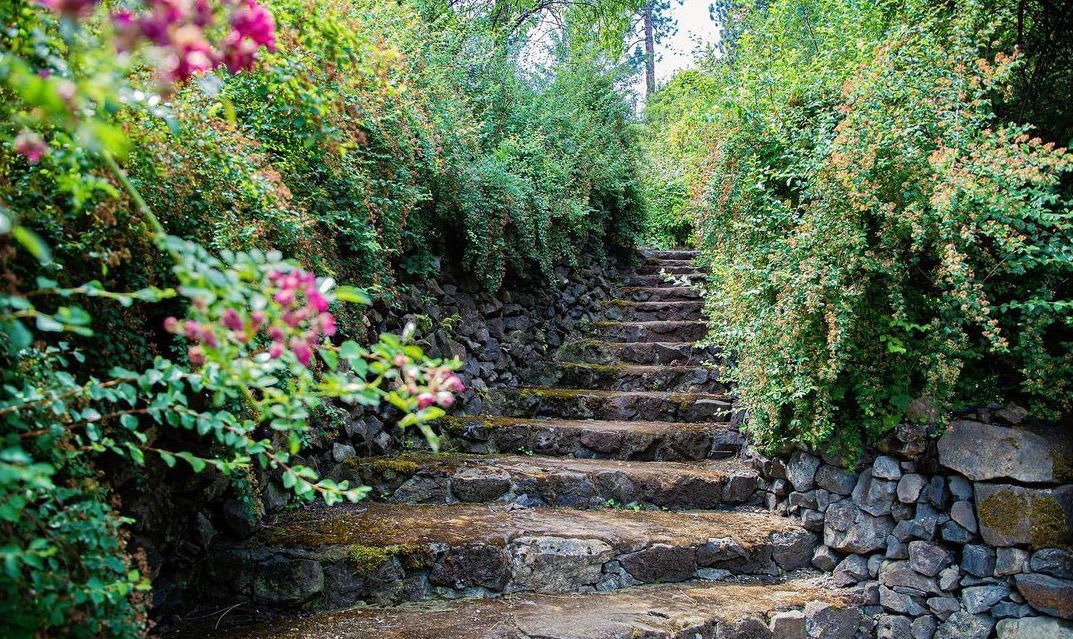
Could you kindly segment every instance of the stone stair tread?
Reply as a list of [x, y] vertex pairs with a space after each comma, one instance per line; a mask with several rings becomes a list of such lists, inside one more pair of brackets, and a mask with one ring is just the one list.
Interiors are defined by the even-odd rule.
[[592, 328], [600, 334], [609, 336], [616, 341], [672, 341], [683, 342], [695, 341], [707, 334], [707, 326], [703, 321], [689, 320], [663, 321], [656, 320], [654, 321], [599, 321], [591, 323]]
[[364, 606], [344, 611], [264, 624], [217, 636], [239, 639], [510, 639], [537, 637], [544, 639], [633, 639], [641, 636], [665, 639], [693, 639], [709, 628], [720, 628], [704, 635], [736, 639], [758, 635], [748, 633], [747, 624], [763, 623], [775, 612], [801, 608], [810, 601], [841, 605], [844, 601], [819, 579], [797, 579], [770, 585], [752, 580], [643, 586], [607, 593], [533, 594], [406, 604], [391, 608]]
[[694, 392], [662, 391], [626, 391], [594, 389], [549, 388], [542, 387], [515, 387], [511, 388], [499, 388], [488, 392], [492, 394], [514, 395], [515, 394], [572, 399], [582, 398], [586, 396], [610, 399], [627, 398], [635, 397], [640, 398], [665, 399], [678, 402], [693, 402], [703, 400], [709, 400], [719, 402], [732, 403], [733, 397], [727, 394]]
[[486, 398], [496, 414], [512, 416], [541, 416], [582, 419], [639, 420], [685, 422], [707, 422], [728, 419], [733, 408], [733, 398], [727, 395], [712, 393], [665, 391], [629, 391], [559, 388], [521, 388], [496, 389], [487, 392]]
[[755, 492], [758, 472], [736, 458], [690, 462], [625, 461], [621, 460], [501, 454], [487, 455], [455, 454], [407, 454], [393, 457], [353, 459], [341, 466], [345, 472], [334, 472], [332, 477], [358, 481], [374, 487], [374, 494], [382, 493], [388, 501], [430, 503], [511, 501], [524, 497], [536, 504], [579, 507], [603, 507], [611, 500], [622, 505], [634, 503], [681, 509], [717, 508], [724, 503], [743, 503]]
[[678, 422], [635, 420], [608, 420], [535, 417], [489, 416], [449, 416], [441, 419], [446, 423], [453, 423], [455, 428], [461, 422], [475, 422], [489, 428], [500, 426], [531, 426], [544, 429], [551, 428], [584, 430], [590, 432], [631, 432], [658, 433], [682, 431], [702, 431], [731, 428], [727, 422]]
[[669, 259], [690, 260], [694, 259], [699, 255], [699, 251], [686, 249], [670, 250], [645, 249], [641, 251], [642, 255], [650, 259]]
[[667, 276], [656, 274], [643, 274], [627, 276], [624, 281], [625, 286], [630, 287], [684, 288], [682, 281], [686, 282], [690, 286], [694, 286], [694, 280], [689, 275]]
[[714, 354], [708, 347], [702, 347], [687, 341], [659, 341], [655, 340], [646, 342], [611, 341], [592, 339], [570, 341], [557, 351], [555, 356], [558, 361], [570, 362], [597, 363], [612, 365], [627, 363], [658, 365], [666, 365], [682, 363], [698, 363], [711, 360]]
[[549, 386], [615, 390], [709, 392], [723, 393], [728, 389], [719, 380], [719, 368], [696, 365], [682, 365], [608, 364], [596, 362], [550, 362], [534, 369], [531, 380]]
[[679, 301], [699, 300], [702, 296], [700, 289], [693, 287], [657, 287], [635, 286], [627, 286], [620, 289], [621, 295], [626, 299], [638, 301]]

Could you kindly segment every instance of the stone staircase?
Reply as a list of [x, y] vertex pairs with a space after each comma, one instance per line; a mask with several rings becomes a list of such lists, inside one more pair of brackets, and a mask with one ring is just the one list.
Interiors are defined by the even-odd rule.
[[446, 453], [414, 452], [388, 458], [350, 458], [331, 474], [372, 487], [368, 502], [297, 512], [246, 542], [216, 551], [208, 577], [224, 592], [238, 593], [254, 610], [289, 610], [294, 616], [237, 631], [243, 637], [329, 637], [409, 639], [596, 639], [661, 638], [742, 639], [756, 637], [850, 639], [858, 632], [857, 611], [844, 594], [833, 592], [824, 578], [807, 570], [817, 538], [797, 521], [765, 512], [756, 493], [758, 473], [738, 458], [744, 441], [730, 422], [733, 404], [711, 363], [717, 354], [693, 344], [705, 334], [691, 251], [649, 251], [601, 320], [566, 345], [535, 375], [533, 387], [495, 389], [484, 399], [484, 415], [452, 417], [443, 423]]

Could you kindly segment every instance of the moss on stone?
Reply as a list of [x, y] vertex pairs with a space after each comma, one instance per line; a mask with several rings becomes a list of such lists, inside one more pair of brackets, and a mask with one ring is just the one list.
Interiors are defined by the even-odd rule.
[[1054, 480], [1059, 483], [1069, 483], [1073, 482], [1073, 455], [1069, 454], [1069, 451], [1059, 450], [1051, 450], [1050, 455], [1053, 470]]
[[410, 477], [417, 473], [419, 469], [419, 462], [412, 458], [400, 457], [394, 458], [379, 458], [368, 462], [368, 466], [374, 473], [381, 474], [394, 473], [399, 476]]
[[1073, 543], [1073, 533], [1070, 529], [1066, 514], [1060, 503], [1054, 497], [1042, 497], [1033, 502], [1031, 514], [1030, 541], [1034, 548], [1056, 547], [1069, 548]]
[[347, 555], [348, 562], [358, 574], [363, 575], [372, 574], [378, 570], [394, 556], [388, 548], [379, 548], [360, 545], [354, 545], [349, 548]]
[[979, 515], [981, 523], [1004, 536], [1011, 536], [1017, 533], [1017, 523], [1019, 518], [1025, 516], [1029, 505], [1028, 500], [1025, 496], [1008, 491], [998, 491], [988, 496], [979, 506]]

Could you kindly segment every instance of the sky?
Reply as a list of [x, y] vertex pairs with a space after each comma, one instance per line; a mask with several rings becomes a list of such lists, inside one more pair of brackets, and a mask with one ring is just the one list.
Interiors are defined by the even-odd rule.
[[[671, 15], [678, 23], [678, 33], [656, 45], [657, 58], [656, 65], [657, 84], [664, 84], [678, 71], [692, 66], [694, 58], [693, 53], [697, 41], [712, 42], [718, 38], [718, 29], [716, 23], [711, 19], [709, 11], [710, 0], [672, 0]], [[634, 83], [634, 91], [640, 102], [644, 100], [644, 76], [641, 72]]]

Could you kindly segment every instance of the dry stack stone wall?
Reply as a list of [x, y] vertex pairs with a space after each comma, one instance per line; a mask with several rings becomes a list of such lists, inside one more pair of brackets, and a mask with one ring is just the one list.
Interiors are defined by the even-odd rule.
[[902, 424], [860, 468], [847, 471], [837, 459], [798, 450], [788, 457], [770, 459], [752, 453], [752, 462], [761, 473], [759, 492], [770, 510], [794, 518], [822, 539], [811, 560], [814, 567], [832, 573], [833, 584], [858, 591], [867, 620], [861, 635], [887, 639], [1044, 639], [1073, 637], [1073, 477], [1069, 474], [1073, 453], [1067, 431], [1030, 424], [1023, 408], [980, 409], [956, 417], [944, 432], [933, 426]]

